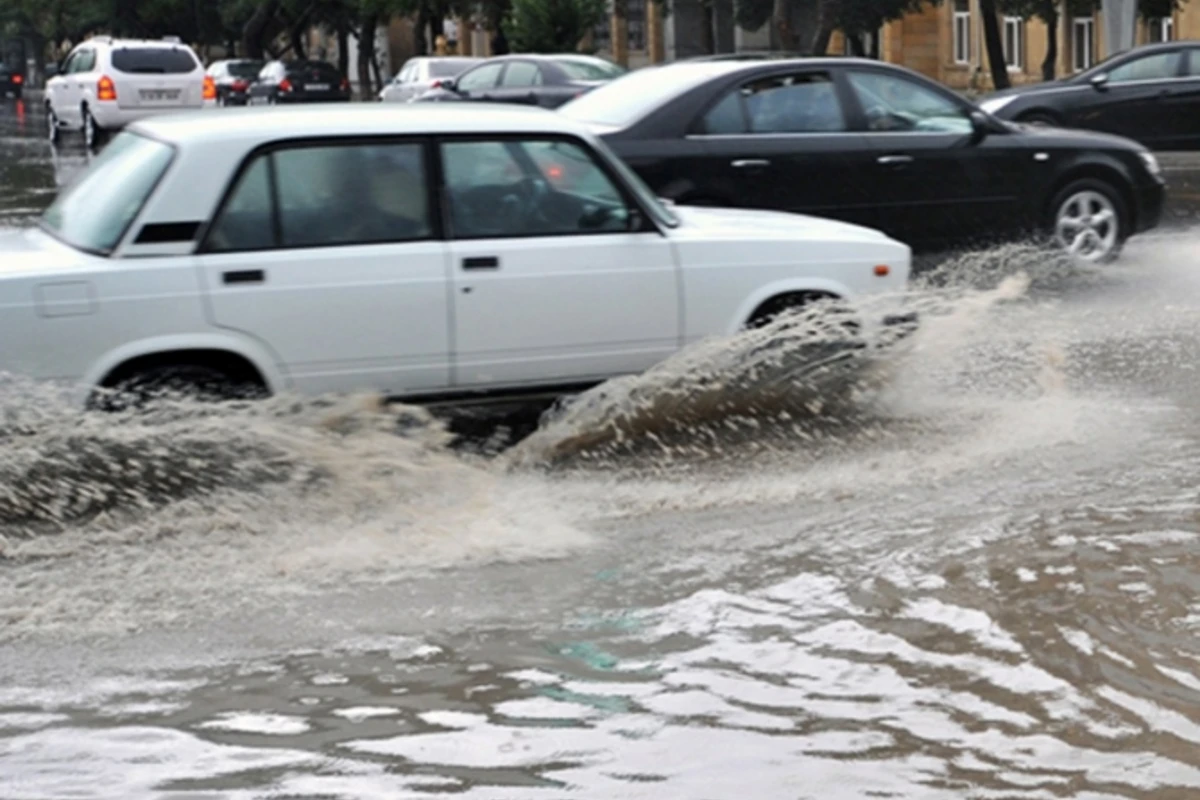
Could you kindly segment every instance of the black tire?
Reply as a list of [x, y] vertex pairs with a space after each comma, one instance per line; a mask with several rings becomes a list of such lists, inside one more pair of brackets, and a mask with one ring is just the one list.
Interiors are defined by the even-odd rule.
[[98, 151], [103, 145], [107, 138], [107, 132], [101, 128], [86, 106], [82, 106], [84, 144], [86, 149], [93, 151]]
[[1026, 124], [1053, 127], [1059, 127], [1060, 123], [1053, 115], [1046, 112], [1030, 112], [1019, 117], [1018, 121]]
[[46, 103], [46, 118], [48, 129], [48, 139], [51, 145], [55, 145], [59, 144], [61, 132], [58, 126], [58, 119], [49, 103]]
[[268, 395], [266, 388], [257, 382], [236, 378], [221, 369], [207, 365], [181, 363], [150, 367], [119, 379], [93, 399], [93, 407], [103, 410], [114, 411], [142, 408], [158, 399], [187, 399], [202, 402], [217, 402], [233, 400], [262, 399]]
[[1126, 240], [1131, 234], [1131, 217], [1128, 205], [1121, 193], [1112, 183], [1096, 178], [1081, 178], [1071, 182], [1058, 191], [1051, 202], [1045, 225], [1052, 242], [1057, 242], [1056, 225], [1061, 208], [1072, 197], [1084, 192], [1095, 192], [1105, 197], [1111, 205], [1116, 215], [1116, 242], [1103, 258], [1096, 259], [1096, 263], [1111, 263], [1118, 258]]

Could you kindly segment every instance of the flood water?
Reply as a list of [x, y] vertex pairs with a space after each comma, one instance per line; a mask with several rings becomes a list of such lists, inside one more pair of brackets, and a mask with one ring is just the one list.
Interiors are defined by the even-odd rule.
[[[872, 389], [738, 423], [706, 422], [692, 437], [563, 464], [539, 462], [539, 448], [573, 434], [592, 417], [568, 414], [510, 453], [485, 458], [449, 448], [439, 429], [406, 409], [382, 411], [367, 398], [285, 399], [224, 412], [178, 407], [151, 418], [84, 418], [47, 390], [12, 378], [0, 388], [0, 798], [364, 798], [450, 795], [486, 798], [977, 798], [1180, 799], [1200, 797], [1200, 308], [1199, 234], [1174, 230], [1132, 241], [1118, 266], [1081, 272], [1027, 246], [960, 257], [913, 290], [928, 319], [916, 336], [873, 368]], [[10, 103], [0, 117], [0, 213], [22, 225], [84, 161], [73, 142], [52, 156], [35, 113], [22, 121]]]

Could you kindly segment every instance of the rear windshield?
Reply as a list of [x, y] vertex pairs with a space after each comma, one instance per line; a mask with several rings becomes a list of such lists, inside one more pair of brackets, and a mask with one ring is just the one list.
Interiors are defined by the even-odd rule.
[[447, 77], [454, 77], [468, 68], [480, 62], [480, 59], [464, 60], [459, 61], [431, 61], [429, 65], [429, 72], [431, 76], [436, 78]]
[[249, 61], [240, 61], [227, 63], [227, 70], [230, 75], [234, 77], [248, 79], [257, 77], [263, 66], [263, 62]]
[[199, 66], [195, 58], [188, 50], [179, 48], [139, 48], [125, 47], [114, 50], [111, 55], [113, 67], [122, 72], [136, 74], [183, 74], [192, 72]]
[[124, 130], [116, 136], [76, 181], [60, 194], [41, 219], [41, 227], [68, 244], [87, 251], [108, 254], [115, 248], [172, 161], [175, 152], [170, 146]]
[[716, 75], [729, 72], [729, 64], [720, 62], [690, 65], [688, 70], [680, 70], [669, 67], [646, 67], [626, 74], [578, 97], [560, 107], [559, 112], [576, 121], [621, 128], [636, 122], [656, 108], [672, 100]]
[[625, 73], [624, 67], [601, 60], [566, 59], [557, 61], [558, 66], [573, 80], [590, 81], [600, 81], [613, 79]]
[[335, 66], [326, 62], [292, 62], [287, 67], [287, 72], [291, 75], [300, 75], [302, 74], [311, 75], [315, 74], [320, 77], [331, 79], [335, 79], [339, 77], [339, 72]]

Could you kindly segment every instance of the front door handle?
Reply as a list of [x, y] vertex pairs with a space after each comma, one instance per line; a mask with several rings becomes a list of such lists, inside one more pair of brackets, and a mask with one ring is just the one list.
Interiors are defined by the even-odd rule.
[[228, 285], [232, 284], [261, 283], [265, 283], [265, 272], [262, 270], [245, 270], [243, 271], [234, 271], [224, 272], [222, 276], [224, 284]]
[[739, 159], [731, 162], [732, 167], [741, 169], [746, 168], [762, 168], [770, 165], [770, 161], [765, 159]]
[[465, 270], [474, 270], [499, 269], [499, 258], [494, 256], [487, 256], [485, 257], [467, 257], [462, 259], [462, 268]]
[[913, 163], [913, 157], [908, 155], [885, 155], [877, 158], [877, 163], [884, 165], [898, 165]]

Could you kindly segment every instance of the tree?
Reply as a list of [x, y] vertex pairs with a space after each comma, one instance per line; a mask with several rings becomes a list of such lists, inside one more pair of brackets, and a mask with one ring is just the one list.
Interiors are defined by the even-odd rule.
[[606, 0], [512, 0], [512, 8], [504, 26], [514, 52], [557, 52], [574, 51], [586, 34], [602, 21], [607, 11]]
[[996, 90], [1002, 90], [1010, 87], [1006, 60], [1004, 56], [1003, 47], [999, 29], [999, 22], [997, 8], [997, 0], [979, 0], [980, 11], [982, 15], [985, 49], [993, 78], [993, 85]]

